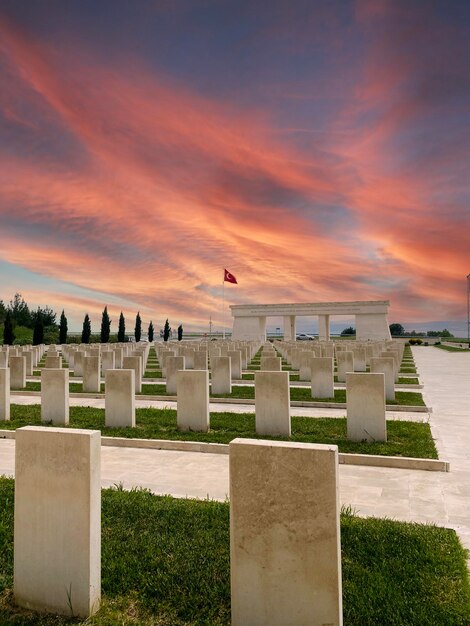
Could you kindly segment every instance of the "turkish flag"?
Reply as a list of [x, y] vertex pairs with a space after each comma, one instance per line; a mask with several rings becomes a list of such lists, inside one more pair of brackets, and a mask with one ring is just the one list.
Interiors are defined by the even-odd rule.
[[230, 282], [228, 283], [238, 284], [237, 281], [236, 277], [232, 274], [226, 269], [224, 269], [224, 282]]

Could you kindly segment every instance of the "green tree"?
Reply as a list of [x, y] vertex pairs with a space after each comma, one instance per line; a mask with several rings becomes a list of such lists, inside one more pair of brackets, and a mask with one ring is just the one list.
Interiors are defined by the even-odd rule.
[[4, 345], [13, 345], [15, 337], [13, 330], [13, 324], [11, 311], [8, 309], [6, 313], [4, 324], [3, 341]]
[[44, 343], [44, 325], [42, 317], [39, 313], [35, 316], [35, 320], [33, 332], [33, 338], [32, 343], [36, 346]]
[[140, 314], [140, 312], [138, 312], [136, 317], [135, 328], [134, 334], [136, 342], [140, 342], [141, 338], [142, 328], [142, 324]]
[[181, 323], [178, 327], [177, 331], [177, 335], [178, 341], [181, 341], [183, 336], [183, 327]]
[[7, 310], [2, 300], [0, 300], [0, 323], [1, 325], [4, 321], [6, 316]]
[[31, 313], [31, 317], [33, 328], [36, 324], [37, 318], [41, 318], [44, 327], [48, 327], [51, 326], [56, 327], [56, 314], [48, 305], [44, 308], [38, 307], [37, 310]]
[[11, 313], [12, 323], [17, 325], [26, 327], [33, 328], [34, 325], [29, 308], [27, 304], [20, 293], [16, 293], [12, 299], [9, 304], [9, 309]]
[[154, 338], [154, 328], [153, 323], [154, 322], [150, 321], [148, 329], [148, 340], [149, 342], [153, 342]]
[[88, 314], [86, 314], [83, 323], [82, 333], [81, 340], [82, 343], [90, 343], [91, 331], [91, 322]]
[[65, 344], [67, 343], [67, 339], [68, 325], [67, 319], [63, 310], [60, 317], [59, 332], [59, 343], [61, 344]]
[[103, 309], [102, 318], [100, 336], [100, 343], [109, 343], [111, 321], [108, 314], [106, 305], [104, 311]]
[[125, 319], [123, 314], [121, 310], [119, 321], [118, 330], [118, 342], [125, 342]]
[[356, 334], [356, 332], [355, 328], [350, 326], [350, 327], [345, 328], [341, 333], [341, 336], [354, 335]]
[[402, 324], [398, 323], [391, 323], [389, 327], [390, 332], [392, 336], [401, 336], [405, 335], [405, 330]]
[[169, 338], [171, 330], [168, 319], [167, 318], [164, 327], [164, 331], [163, 336], [164, 342], [167, 342]]

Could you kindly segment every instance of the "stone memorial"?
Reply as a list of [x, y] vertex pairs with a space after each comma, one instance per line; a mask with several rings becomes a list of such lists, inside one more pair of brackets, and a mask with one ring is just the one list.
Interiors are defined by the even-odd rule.
[[289, 378], [289, 372], [271, 372], [257, 371], [255, 374], [255, 412], [256, 432], [258, 435], [281, 436], [290, 436], [291, 432], [290, 405]]
[[24, 389], [26, 386], [26, 361], [25, 357], [21, 356], [10, 356], [10, 383], [11, 389]]
[[124, 369], [114, 370], [108, 369], [105, 374], [105, 423], [106, 427], [116, 428], [135, 427], [136, 420], [135, 415], [135, 371], [132, 369]]
[[166, 388], [167, 394], [172, 395], [176, 395], [177, 391], [177, 379], [178, 371], [185, 370], [185, 364], [186, 356], [171, 356], [166, 358]]
[[101, 438], [99, 431], [28, 426], [16, 430], [14, 537], [14, 597], [17, 604], [25, 609], [87, 618], [99, 609], [101, 593], [101, 498], [100, 469]]
[[41, 375], [41, 422], [51, 422], [55, 425], [69, 425], [69, 370], [62, 368], [55, 369], [49, 368], [43, 368]]
[[312, 398], [334, 398], [334, 373], [333, 358], [327, 357], [312, 357], [311, 362], [311, 394]]
[[100, 356], [87, 356], [83, 358], [83, 392], [94, 393], [100, 392], [101, 371], [100, 362]]
[[347, 373], [346, 378], [347, 428], [347, 438], [352, 441], [387, 442], [385, 392], [385, 378], [383, 373]]
[[7, 368], [0, 368], [0, 421], [10, 421], [10, 370]]
[[189, 370], [183, 371], [179, 370], [177, 376], [177, 423], [178, 429], [184, 431], [207, 432], [209, 428], [209, 372], [206, 370]]
[[274, 441], [236, 439], [230, 443], [230, 551], [232, 626], [278, 626], [297, 625], [340, 626], [342, 622], [342, 597], [339, 490], [338, 479], [338, 452], [336, 446]]

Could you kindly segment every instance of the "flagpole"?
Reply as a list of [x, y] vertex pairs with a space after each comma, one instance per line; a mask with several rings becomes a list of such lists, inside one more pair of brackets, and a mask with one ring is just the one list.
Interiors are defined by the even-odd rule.
[[224, 270], [223, 279], [223, 301], [222, 312], [223, 332], [223, 340], [225, 340], [225, 272]]

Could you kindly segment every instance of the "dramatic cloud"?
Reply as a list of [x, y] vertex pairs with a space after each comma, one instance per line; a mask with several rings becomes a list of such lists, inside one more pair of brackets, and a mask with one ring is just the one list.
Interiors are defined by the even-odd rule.
[[[210, 35], [209, 24], [199, 24], [201, 4], [194, 3], [194, 11], [158, 12], [160, 22], [152, 34], [144, 24], [154, 17], [151, 2], [132, 18], [122, 46], [117, 31], [123, 5], [105, 15], [87, 16], [80, 39], [58, 4], [54, 23], [33, 13], [24, 17], [12, 9], [0, 19], [0, 259], [49, 280], [43, 290], [16, 285], [38, 303], [66, 307], [77, 325], [85, 310], [97, 314], [108, 303], [113, 314], [140, 309], [158, 324], [167, 317], [202, 327], [210, 318], [221, 324], [222, 267], [226, 266], [239, 277], [240, 286], [229, 290], [229, 302], [391, 299], [394, 318], [431, 319], [464, 316], [463, 281], [470, 268], [468, 189], [464, 165], [470, 141], [464, 122], [470, 89], [464, 60], [468, 49], [458, 12], [443, 14], [436, 4], [411, 7], [399, 2], [362, 2], [346, 5], [339, 3], [317, 14], [311, 4], [298, 2], [297, 11], [280, 2], [266, 20], [255, 17], [243, 2], [238, 9], [230, 2], [230, 18], [210, 3], [206, 8], [227, 32], [227, 42]], [[223, 75], [217, 61], [208, 59], [202, 40], [214, 56], [219, 52], [233, 72], [232, 54], [250, 54], [250, 66], [241, 61], [239, 75]], [[180, 59], [178, 32], [189, 32], [185, 58]], [[92, 25], [94, 16], [103, 29], [101, 38]]]

